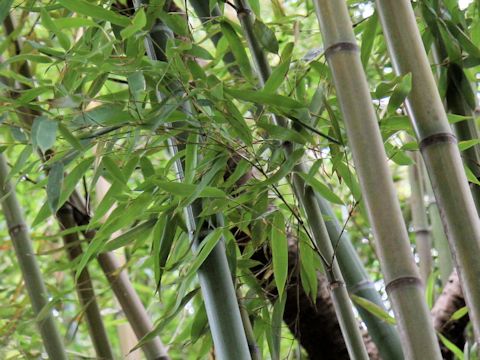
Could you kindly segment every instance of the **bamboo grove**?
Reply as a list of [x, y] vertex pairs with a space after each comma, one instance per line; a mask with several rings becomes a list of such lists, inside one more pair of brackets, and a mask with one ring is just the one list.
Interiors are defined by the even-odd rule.
[[0, 359], [252, 359], [478, 359], [480, 355], [480, 141], [476, 123], [480, 61], [480, 1], [439, 0], [271, 0], [107, 1], [85, 0], [1, 0], [0, 5], [0, 195], [2, 219], [0, 226]]

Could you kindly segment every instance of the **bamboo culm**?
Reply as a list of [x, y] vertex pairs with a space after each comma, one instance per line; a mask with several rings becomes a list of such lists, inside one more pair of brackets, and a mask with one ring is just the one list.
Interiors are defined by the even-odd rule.
[[[226, 256], [224, 243], [221, 239], [200, 267], [198, 274], [208, 320], [214, 344], [216, 356], [220, 359], [230, 359], [247, 360], [251, 358], [232, 279]], [[170, 29], [162, 23], [157, 23], [145, 41], [148, 56], [153, 60], [167, 61], [164, 50], [167, 42], [173, 35]], [[185, 208], [185, 216], [189, 233], [195, 249], [215, 225], [215, 221], [205, 221], [201, 228], [197, 228], [197, 220], [202, 210], [201, 204], [198, 200]], [[174, 138], [169, 138], [168, 147], [171, 156], [175, 157], [179, 150], [179, 142]], [[178, 181], [183, 181], [183, 162], [179, 159], [174, 163]], [[169, 92], [177, 93], [182, 90], [176, 83], [169, 83]], [[186, 112], [191, 113], [190, 103], [185, 102]], [[165, 97], [158, 91], [157, 95], [159, 102]], [[135, 1], [136, 7], [141, 6], [143, 2]]]
[[[3, 211], [18, 262], [20, 267], [35, 316], [38, 316], [42, 310], [48, 303], [48, 294], [33, 250], [28, 228], [25, 222], [21, 208], [16, 196], [15, 190], [8, 178], [9, 172], [4, 154], [0, 152], [0, 197]], [[62, 339], [50, 310], [37, 324], [41, 335], [46, 352], [51, 359], [66, 360], [67, 358]]]
[[416, 152], [411, 152], [411, 156], [414, 162], [409, 168], [409, 179], [411, 191], [410, 202], [412, 213], [412, 219], [413, 231], [415, 235], [416, 247], [417, 253], [419, 257], [419, 264], [420, 274], [424, 284], [426, 284], [431, 273], [433, 261], [431, 251], [431, 234], [427, 214], [427, 209], [425, 203], [425, 196], [423, 167], [421, 155]]
[[456, 268], [463, 285], [464, 292], [477, 343], [480, 343], [480, 262], [477, 257], [480, 252], [480, 221], [464, 170], [456, 139], [451, 130], [428, 60], [416, 22], [415, 16], [409, 0], [377, 0], [376, 3], [393, 66], [398, 75], [412, 74], [412, 88], [406, 102], [406, 106], [417, 137], [440, 212]]
[[[342, 227], [334, 214], [330, 204], [318, 194], [316, 194], [319, 206], [324, 217], [326, 226], [332, 245], [336, 247], [336, 257], [338, 261], [340, 269], [345, 281], [349, 292], [366, 299], [385, 309], [382, 299], [364, 268], [362, 263], [353, 247], [347, 232], [343, 231]], [[398, 333], [393, 325], [389, 324], [367, 311], [361, 306], [355, 303], [356, 307], [367, 326], [369, 333], [376, 345], [380, 353], [385, 360], [404, 359], [403, 354]], [[219, 9], [215, 7], [210, 11], [208, 2], [200, 0], [189, 0], [199, 18], [204, 22], [209, 22], [214, 18], [221, 15]], [[223, 60], [229, 63], [234, 61], [233, 56], [227, 56], [232, 53], [227, 53]], [[215, 45], [221, 37], [216, 34], [211, 38]]]
[[[352, 308], [350, 301], [334, 252], [314, 191], [296, 172], [307, 173], [301, 162], [295, 166], [291, 180], [294, 191], [302, 206], [307, 218], [313, 237], [319, 251], [325, 259], [332, 262], [324, 265], [330, 284], [332, 298], [339, 322], [350, 356], [354, 359], [369, 359]], [[270, 66], [260, 45], [253, 32], [253, 21], [252, 14], [247, 1], [235, 0], [237, 14], [249, 47], [261, 85], [263, 86], [271, 74]], [[292, 143], [284, 142], [283, 147], [287, 158], [292, 154], [294, 147]], [[273, 116], [274, 122], [283, 127], [288, 127], [288, 120], [281, 117]]]
[[387, 163], [387, 159], [364, 70], [361, 63], [358, 49], [346, 3], [340, 0], [314, 0], [324, 44], [325, 54], [332, 73], [339, 103], [343, 115], [347, 133], [368, 214], [376, 241], [379, 258], [384, 276], [387, 291], [395, 313], [405, 356], [409, 359], [441, 359], [440, 351], [431, 319], [425, 300], [421, 281], [410, 248], [408, 235]]

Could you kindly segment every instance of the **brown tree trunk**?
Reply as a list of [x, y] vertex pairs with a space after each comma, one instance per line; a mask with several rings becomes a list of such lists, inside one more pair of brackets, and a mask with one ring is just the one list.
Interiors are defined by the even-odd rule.
[[[431, 312], [435, 329], [461, 349], [463, 349], [465, 342], [465, 337], [464, 332], [469, 320], [468, 315], [466, 315], [455, 321], [450, 321], [452, 314], [456, 311], [465, 306], [465, 301], [462, 290], [460, 281], [457, 273], [454, 269], [442, 293], [437, 300]], [[441, 343], [441, 347], [443, 358], [447, 360], [454, 359], [454, 355]]]

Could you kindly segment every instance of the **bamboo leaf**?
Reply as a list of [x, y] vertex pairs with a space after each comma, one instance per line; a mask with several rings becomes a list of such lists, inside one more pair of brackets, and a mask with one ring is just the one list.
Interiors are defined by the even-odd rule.
[[272, 185], [278, 182], [285, 177], [290, 174], [292, 170], [297, 163], [302, 157], [304, 153], [304, 149], [297, 149], [292, 153], [282, 165], [278, 171], [262, 183], [262, 185], [267, 186]]
[[34, 148], [38, 147], [44, 152], [50, 149], [54, 144], [56, 139], [56, 135], [58, 124], [56, 121], [48, 119], [46, 116], [40, 116], [35, 119], [32, 128], [32, 144]]
[[323, 184], [312, 176], [300, 172], [298, 173], [297, 173], [301, 178], [305, 180], [305, 182], [313, 188], [315, 192], [316, 192], [324, 198], [329, 201], [337, 204], [344, 205], [344, 202], [333, 192], [325, 185]]
[[0, 1], [0, 22], [3, 23], [3, 21], [9, 14], [10, 13], [10, 9], [13, 3], [13, 0], [4, 0]]
[[451, 316], [449, 320], [450, 321], [456, 321], [464, 317], [464, 316], [468, 314], [468, 307], [466, 306], [464, 306], [454, 312]]
[[148, 220], [132, 228], [111, 240], [106, 243], [103, 249], [104, 252], [108, 252], [113, 251], [130, 244], [134, 241], [139, 239], [148, 237], [148, 235], [157, 222], [154, 218], [153, 220]]
[[306, 108], [306, 105], [299, 102], [288, 97], [283, 96], [269, 93], [262, 91], [239, 90], [233, 89], [225, 89], [226, 92], [235, 98], [246, 101], [252, 102], [263, 105], [268, 105], [285, 108], [292, 109], [299, 109]]
[[157, 291], [159, 291], [161, 287], [161, 282], [167, 260], [170, 254], [175, 237], [177, 226], [177, 216], [170, 212], [163, 215], [156, 224], [153, 230], [153, 245], [152, 249], [154, 257], [154, 266], [155, 278], [157, 286]]
[[198, 248], [194, 251], [195, 255], [195, 259], [194, 259], [188, 272], [187, 273], [186, 277], [189, 277], [196, 273], [200, 267], [214, 248], [223, 236], [223, 228], [215, 228], [214, 230], [210, 231], [208, 235], [202, 240]]
[[95, 5], [84, 0], [58, 0], [58, 3], [69, 10], [84, 15], [98, 19], [107, 21], [113, 24], [121, 26], [126, 27], [130, 25], [130, 20], [126, 17], [118, 14], [110, 10], [104, 8], [100, 6]]
[[55, 162], [50, 169], [48, 177], [47, 187], [46, 192], [47, 190], [47, 195], [48, 203], [52, 212], [55, 214], [59, 206], [60, 197], [64, 176], [64, 167], [62, 162]]
[[376, 13], [368, 18], [367, 23], [364, 30], [362, 35], [361, 48], [361, 61], [364, 68], [366, 68], [372, 51], [375, 40], [376, 31], [378, 26], [378, 17]]
[[250, 66], [250, 62], [247, 55], [243, 45], [240, 39], [232, 26], [228, 22], [224, 21], [220, 23], [223, 36], [226, 38], [231, 50], [240, 69], [243, 75], [248, 78], [252, 78], [252, 71]]
[[464, 358], [462, 350], [457, 347], [454, 343], [449, 340], [444, 336], [441, 333], [437, 332], [437, 334], [444, 345], [446, 347], [455, 355], [456, 359], [462, 360]]
[[353, 301], [372, 314], [392, 325], [396, 325], [396, 320], [386, 312], [386, 311], [376, 304], [366, 299], [353, 294], [349, 295]]
[[[182, 198], [191, 196], [193, 194], [197, 191], [198, 185], [192, 184], [188, 184], [176, 182], [160, 181], [155, 181], [153, 182], [163, 190], [174, 195], [182, 197]], [[225, 198], [226, 194], [221, 190], [214, 187], [206, 186], [199, 192], [198, 197], [202, 197]]]
[[288, 273], [288, 243], [287, 241], [285, 220], [283, 214], [279, 211], [274, 213], [271, 229], [271, 238], [270, 236], [271, 243], [273, 267], [275, 282], [280, 297], [283, 297]]
[[259, 42], [265, 50], [269, 51], [269, 52], [277, 54], [279, 49], [279, 45], [274, 32], [267, 26], [261, 21], [256, 18], [254, 22], [253, 29], [254, 33]]

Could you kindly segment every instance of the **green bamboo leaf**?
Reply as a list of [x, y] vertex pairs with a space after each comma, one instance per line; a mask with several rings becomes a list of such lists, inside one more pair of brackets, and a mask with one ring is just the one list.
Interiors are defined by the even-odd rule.
[[88, 2], [84, 0], [58, 0], [58, 3], [69, 10], [83, 15], [98, 19], [107, 21], [111, 23], [119, 26], [126, 27], [130, 25], [130, 20], [126, 17], [118, 14], [113, 11], [104, 8]]
[[262, 185], [267, 186], [275, 184], [288, 175], [289, 175], [294, 167], [302, 157], [304, 153], [304, 149], [298, 149], [293, 152], [281, 166], [277, 172], [268, 178], [268, 179], [261, 183]]
[[473, 140], [460, 141], [458, 144], [459, 150], [462, 151], [466, 150], [480, 143], [480, 139], [471, 139]]
[[46, 188], [48, 203], [52, 212], [55, 214], [59, 206], [59, 202], [61, 193], [64, 176], [64, 167], [62, 162], [55, 162], [51, 167], [48, 175], [47, 190]]
[[13, 178], [12, 177], [19, 173], [23, 168], [28, 159], [32, 153], [33, 151], [32, 146], [28, 145], [23, 148], [23, 149], [20, 153], [17, 159], [11, 169], [5, 181], [9, 181]]
[[[160, 181], [154, 181], [155, 184], [159, 186], [159, 188], [167, 192], [180, 197], [185, 198], [192, 196], [197, 190], [198, 185], [194, 184], [189, 184], [176, 182]], [[198, 197], [202, 197], [225, 198], [226, 194], [221, 190], [214, 187], [206, 186], [199, 192]]]
[[363, 67], [366, 68], [373, 48], [374, 42], [376, 38], [376, 33], [378, 26], [378, 17], [376, 13], [368, 18], [367, 23], [364, 30], [362, 35], [361, 48], [361, 59]]
[[50, 149], [54, 144], [56, 139], [56, 135], [58, 124], [56, 121], [48, 119], [46, 116], [40, 116], [35, 119], [32, 126], [32, 144], [34, 148], [40, 148], [44, 152]]
[[119, 166], [110, 156], [107, 155], [102, 157], [102, 163], [101, 163], [112, 177], [117, 181], [125, 185], [126, 185], [127, 180], [121, 170]]
[[128, 26], [120, 32], [123, 40], [127, 39], [132, 36], [136, 33], [142, 30], [143, 26], [144, 28], [147, 23], [147, 20], [144, 8], [140, 8], [136, 13], [132, 21], [132, 24]]
[[4, 0], [0, 1], [0, 23], [3, 23], [3, 20], [9, 15], [11, 6], [12, 6], [13, 2], [13, 0]]
[[126, 246], [130, 244], [136, 240], [143, 239], [147, 238], [150, 232], [153, 228], [157, 222], [156, 218], [151, 220], [148, 220], [138, 225], [137, 225], [106, 243], [104, 246], [103, 251], [106, 252], [113, 251]]
[[279, 49], [278, 41], [277, 40], [274, 31], [272, 30], [261, 21], [256, 18], [254, 23], [253, 28], [254, 33], [259, 42], [265, 50], [269, 51], [269, 52], [277, 54]]
[[369, 312], [373, 315], [383, 320], [392, 325], [396, 325], [396, 320], [383, 309], [379, 306], [371, 301], [353, 294], [349, 295], [353, 301]]
[[269, 138], [296, 143], [304, 145], [309, 141], [304, 135], [292, 129], [272, 124], [265, 122], [259, 122], [258, 125], [259, 127], [264, 129], [268, 132]]
[[459, 359], [460, 360], [464, 359], [464, 355], [461, 349], [458, 348], [454, 343], [449, 340], [444, 336], [441, 333], [437, 332], [437, 334], [444, 345], [446, 347], [454, 354], [457, 360]]
[[451, 316], [449, 320], [450, 321], [456, 321], [464, 317], [464, 316], [468, 314], [468, 307], [466, 306], [464, 306], [454, 312]]
[[224, 229], [220, 228], [215, 228], [214, 230], [210, 231], [208, 235], [202, 240], [198, 248], [194, 251], [195, 255], [195, 258], [192, 263], [191, 266], [186, 275], [187, 278], [195, 274], [211, 252], [217, 244], [222, 238]]
[[235, 98], [246, 101], [252, 102], [263, 105], [268, 105], [285, 108], [292, 109], [300, 109], [305, 108], [308, 106], [288, 97], [283, 96], [269, 93], [262, 91], [239, 90], [233, 89], [225, 89], [226, 92]]
[[312, 176], [304, 173], [297, 173], [300, 177], [320, 195], [327, 200], [333, 203], [344, 205], [344, 202], [331, 190], [327, 186], [323, 184]]
[[412, 84], [412, 78], [411, 73], [404, 75], [395, 87], [389, 101], [388, 106], [388, 111], [391, 112], [395, 111], [405, 100], [409, 94], [411, 90]]
[[161, 282], [167, 261], [171, 251], [177, 229], [177, 217], [170, 212], [162, 215], [162, 216], [157, 222], [153, 230], [153, 243], [152, 249], [154, 257], [154, 270], [157, 287], [157, 291], [159, 291], [161, 287]]
[[190, 331], [190, 340], [194, 343], [204, 334], [208, 324], [208, 320], [206, 312], [205, 305], [202, 303], [200, 307], [198, 308], [194, 317], [192, 323]]
[[452, 21], [447, 19], [443, 19], [447, 26], [449, 31], [451, 32], [455, 39], [459, 42], [461, 46], [467, 53], [476, 58], [480, 58], [480, 50], [470, 39], [465, 32], [461, 29]]
[[273, 307], [271, 322], [270, 323], [271, 325], [267, 327], [267, 340], [272, 360], [281, 360], [280, 354], [281, 332], [283, 317], [286, 301], [286, 295], [276, 301]]
[[41, 11], [41, 15], [42, 23], [45, 27], [48, 30], [56, 35], [61, 46], [67, 51], [70, 47], [70, 41], [68, 37], [65, 33], [63, 33], [57, 28], [55, 23], [45, 9], [46, 8], [42, 8]]
[[243, 75], [247, 78], [252, 78], [252, 71], [248, 57], [244, 47], [240, 39], [232, 26], [228, 22], [224, 21], [220, 23], [223, 36], [226, 38], [231, 50], [240, 69]]
[[98, 26], [95, 22], [90, 19], [86, 18], [74, 17], [66, 17], [68, 18], [63, 18], [53, 19], [53, 23], [54, 22], [56, 27], [60, 30], [76, 28], [85, 27], [94, 27]]
[[64, 204], [73, 192], [77, 184], [94, 162], [94, 158], [91, 157], [84, 160], [77, 165], [73, 170], [68, 173], [63, 182], [63, 188], [59, 200], [58, 208]]
[[272, 255], [273, 269], [275, 281], [278, 291], [280, 297], [283, 297], [288, 273], [288, 245], [286, 233], [286, 228], [284, 216], [280, 211], [276, 211], [273, 217], [271, 228], [271, 235], [270, 239], [271, 243]]
[[280, 86], [283, 82], [289, 70], [291, 61], [291, 55], [293, 48], [293, 43], [289, 43], [284, 49], [282, 53], [281, 59], [282, 59], [281, 63], [275, 68], [265, 84], [262, 90], [266, 93], [275, 93]]

